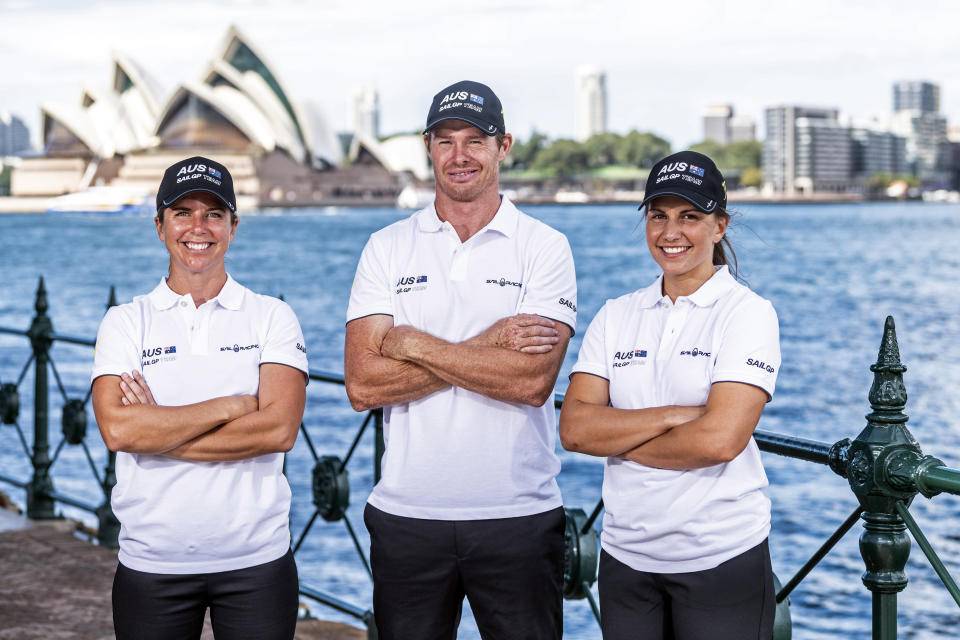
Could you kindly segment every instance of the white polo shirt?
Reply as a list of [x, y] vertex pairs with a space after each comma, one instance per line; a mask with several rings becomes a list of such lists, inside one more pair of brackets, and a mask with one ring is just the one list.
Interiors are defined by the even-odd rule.
[[[374, 314], [392, 315], [395, 325], [410, 325], [447, 341], [458, 342], [474, 337], [503, 317], [524, 313], [539, 314], [575, 327], [576, 285], [572, 255], [565, 235], [518, 211], [505, 196], [497, 213], [486, 227], [463, 243], [449, 222], [441, 222], [432, 205], [373, 234], [362, 252], [348, 307], [347, 321]], [[384, 408], [386, 452], [382, 462], [382, 477], [369, 498], [370, 505], [392, 514], [414, 518], [462, 520], [533, 515], [562, 505], [556, 478], [561, 466], [555, 451], [555, 409], [550, 401], [539, 407], [499, 401], [462, 388], [450, 387], [412, 402]]]
[[[712, 383], [730, 381], [756, 385], [772, 397], [780, 360], [778, 317], [770, 303], [734, 280], [724, 265], [692, 295], [678, 298], [675, 303], [661, 293], [662, 276], [648, 288], [606, 302], [587, 329], [573, 373], [589, 373], [609, 380], [610, 406], [628, 409], [675, 405], [705, 405]], [[745, 450], [729, 463], [685, 471], [659, 469], [614, 457], [606, 459], [603, 487], [605, 510], [601, 542], [611, 556], [637, 570], [658, 573], [692, 572], [713, 568], [761, 543], [769, 534], [770, 502], [762, 490], [768, 485], [756, 442], [751, 438]]]
[[[277, 453], [231, 462], [186, 462], [163, 455], [118, 453], [116, 463], [117, 483], [112, 492], [112, 507], [121, 524], [119, 561], [126, 567], [144, 572], [175, 574], [216, 572], [250, 567], [277, 559], [287, 552], [290, 542], [288, 523], [290, 489], [282, 472], [283, 454]], [[136, 297], [132, 302], [109, 309], [99, 329], [92, 378], [140, 370], [159, 405], [180, 406], [228, 395], [258, 395], [260, 364], [279, 363], [308, 372], [305, 348], [300, 326], [291, 308], [281, 300], [249, 291], [229, 277], [217, 297], [196, 308], [191, 295], [177, 295], [163, 281], [149, 294]]]

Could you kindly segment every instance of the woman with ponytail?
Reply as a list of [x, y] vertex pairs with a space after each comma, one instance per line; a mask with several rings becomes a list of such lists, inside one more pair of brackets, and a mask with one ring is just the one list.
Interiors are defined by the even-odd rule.
[[771, 398], [780, 364], [778, 319], [772, 305], [736, 280], [736, 261], [725, 235], [729, 224], [724, 177], [707, 156], [686, 150], [657, 162], [649, 174], [643, 203], [647, 246], [662, 272], [653, 285], [607, 302], [588, 326], [560, 415], [560, 435], [565, 449], [606, 457], [603, 486], [604, 512], [599, 584], [603, 639], [769, 639], [772, 633], [775, 604], [769, 550], [770, 502], [762, 490], [768, 485], [753, 433], [766, 403]]

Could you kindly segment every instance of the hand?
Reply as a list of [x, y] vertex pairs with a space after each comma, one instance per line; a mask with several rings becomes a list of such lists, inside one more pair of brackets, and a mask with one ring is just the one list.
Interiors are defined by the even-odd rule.
[[129, 374], [125, 373], [121, 374], [120, 388], [123, 393], [121, 400], [122, 405], [127, 406], [138, 404], [158, 406], [145, 380], [139, 371], [133, 371]]
[[559, 340], [555, 321], [535, 314], [520, 314], [501, 319], [477, 337], [491, 346], [509, 349], [527, 353], [546, 353], [552, 350]]
[[409, 355], [410, 340], [422, 332], [409, 325], [399, 325], [393, 327], [387, 331], [383, 338], [380, 349], [380, 352], [382, 356], [398, 360], [407, 360]]

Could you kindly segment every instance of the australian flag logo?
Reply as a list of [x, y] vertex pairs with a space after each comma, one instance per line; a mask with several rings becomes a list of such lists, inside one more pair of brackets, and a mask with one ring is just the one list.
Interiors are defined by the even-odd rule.
[[694, 174], [698, 176], [703, 177], [704, 175], [704, 169], [697, 166], [691, 164], [689, 168], [689, 171]]
[[481, 96], [474, 94], [470, 93], [472, 94], [469, 94], [469, 100], [480, 105], [484, 105], [484, 100]]
[[634, 357], [643, 358], [647, 357], [647, 351], [638, 349], [634, 351]]
[[176, 352], [176, 347], [174, 346], [164, 347], [163, 352], [165, 354], [175, 354]]
[[417, 276], [416, 283], [423, 283], [427, 282], [427, 276], [425, 275]]
[[222, 179], [222, 175], [220, 171], [217, 170], [212, 167], [208, 167], [208, 173], [218, 179]]

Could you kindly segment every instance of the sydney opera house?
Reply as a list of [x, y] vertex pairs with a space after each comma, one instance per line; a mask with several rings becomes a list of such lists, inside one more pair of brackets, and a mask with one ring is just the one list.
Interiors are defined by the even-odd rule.
[[77, 105], [42, 105], [42, 156], [25, 160], [12, 176], [11, 190], [14, 196], [53, 196], [97, 186], [114, 186], [151, 193], [155, 189], [165, 168], [177, 160], [193, 154], [208, 155], [224, 163], [233, 173], [240, 207], [331, 203], [393, 203], [404, 187], [420, 188], [433, 179], [420, 136], [401, 135], [381, 141], [364, 135], [355, 135], [347, 148], [314, 104], [298, 102], [287, 90], [274, 67], [236, 27], [231, 26], [211, 60], [194, 80], [186, 81], [167, 94], [147, 72], [127, 56], [117, 53], [112, 56], [111, 85], [105, 88], [84, 88]]

